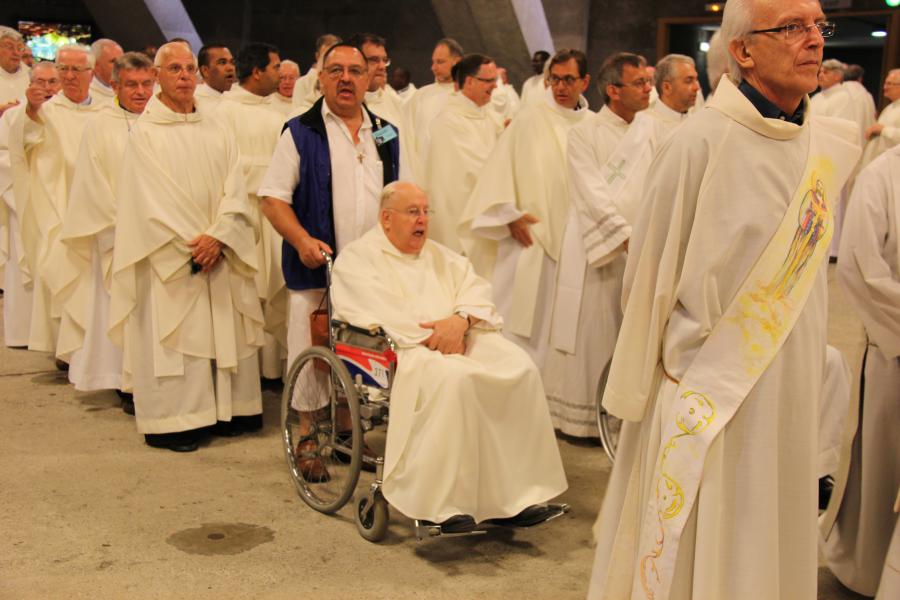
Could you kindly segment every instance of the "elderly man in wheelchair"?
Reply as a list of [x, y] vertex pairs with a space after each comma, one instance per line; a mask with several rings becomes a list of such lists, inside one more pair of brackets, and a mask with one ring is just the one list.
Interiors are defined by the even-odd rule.
[[[380, 224], [341, 251], [331, 276], [332, 323], [330, 344], [343, 366], [335, 366], [327, 348], [313, 348], [314, 358], [299, 356], [288, 378], [288, 388], [309, 388], [317, 398], [330, 377], [332, 402], [303, 400], [308, 410], [286, 420], [285, 443], [302, 498], [319, 510], [332, 513], [350, 498], [359, 472], [351, 464], [376, 466], [377, 472], [370, 493], [357, 504], [357, 525], [366, 539], [380, 539], [387, 525], [387, 502], [416, 522], [417, 536], [424, 526], [430, 535], [482, 531], [480, 524], [531, 526], [562, 514], [568, 506], [543, 504], [565, 491], [567, 485], [538, 370], [526, 353], [498, 333], [502, 322], [491, 302], [490, 284], [476, 274], [467, 259], [427, 238], [430, 211], [426, 194], [413, 184], [396, 182], [385, 187], [381, 195]], [[361, 438], [385, 414], [390, 410], [384, 457], [375, 459]], [[286, 388], [284, 408], [291, 413], [289, 398], [298, 391]], [[330, 486], [330, 495], [319, 491]]]

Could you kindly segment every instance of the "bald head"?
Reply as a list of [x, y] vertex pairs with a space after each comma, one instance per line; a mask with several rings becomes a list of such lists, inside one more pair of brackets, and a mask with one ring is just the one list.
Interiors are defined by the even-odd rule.
[[407, 182], [394, 182], [384, 187], [381, 196], [380, 222], [383, 232], [394, 247], [404, 254], [419, 254], [427, 239], [430, 216], [427, 196], [423, 190], [414, 184]]

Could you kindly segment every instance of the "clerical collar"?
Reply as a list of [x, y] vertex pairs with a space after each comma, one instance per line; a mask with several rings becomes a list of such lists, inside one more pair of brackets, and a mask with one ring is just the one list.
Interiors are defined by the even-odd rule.
[[109, 85], [105, 83], [97, 77], [95, 76], [92, 80], [102, 88], [108, 90], [112, 90], [111, 85]]
[[801, 103], [793, 115], [789, 115], [780, 109], [774, 104], [766, 98], [754, 87], [744, 79], [739, 85], [738, 88], [764, 118], [778, 119], [802, 126], [804, 121], [805, 103]]

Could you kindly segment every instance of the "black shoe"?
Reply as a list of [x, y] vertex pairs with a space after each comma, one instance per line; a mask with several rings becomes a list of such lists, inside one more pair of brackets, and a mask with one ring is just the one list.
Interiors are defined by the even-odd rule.
[[116, 390], [117, 395], [118, 395], [122, 402], [122, 408], [123, 412], [134, 417], [135, 413], [135, 409], [133, 399], [133, 394], [120, 390]]
[[263, 416], [261, 413], [255, 415], [237, 416], [233, 416], [231, 422], [233, 426], [239, 429], [243, 432], [255, 432], [261, 430], [263, 426]]
[[467, 533], [473, 531], [476, 526], [474, 518], [469, 515], [455, 515], [440, 523], [434, 523], [430, 521], [422, 520], [421, 523], [427, 526], [439, 525], [441, 529], [441, 533], [451, 534], [458, 533]]
[[235, 425], [233, 421], [218, 421], [208, 429], [212, 435], [219, 437], [236, 437], [241, 435], [245, 432]]
[[533, 505], [526, 508], [515, 516], [504, 518], [490, 519], [486, 522], [496, 525], [510, 527], [530, 527], [544, 522], [556, 515], [559, 511], [550, 507], [538, 505]]
[[830, 500], [833, 493], [835, 483], [833, 477], [829, 475], [823, 477], [818, 480], [819, 487], [818, 498], [818, 509], [823, 511], [827, 509]]
[[145, 434], [145, 442], [152, 447], [166, 449], [176, 452], [183, 453], [196, 451], [199, 447], [200, 438], [202, 430], [187, 430], [189, 431], [159, 434]]
[[56, 367], [59, 371], [66, 372], [69, 370], [69, 364], [66, 362], [59, 359], [56, 359], [55, 364]]

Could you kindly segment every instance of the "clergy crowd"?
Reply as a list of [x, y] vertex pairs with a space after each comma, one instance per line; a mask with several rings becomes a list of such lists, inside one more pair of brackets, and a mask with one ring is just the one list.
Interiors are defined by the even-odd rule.
[[[392, 65], [387, 39], [375, 33], [318, 37], [306, 72], [269, 43], [249, 43], [241, 48], [171, 39], [153, 53], [128, 51], [110, 39], [61, 46], [54, 61], [30, 62], [20, 33], [0, 25], [0, 256], [5, 346], [51, 353], [77, 390], [115, 390], [149, 447], [194, 452], [207, 436], [237, 436], [263, 428], [262, 387], [283, 378], [296, 358], [313, 345], [313, 315], [328, 296], [326, 262], [335, 257], [331, 294], [334, 316], [364, 328], [382, 327], [397, 343], [398, 361], [384, 463], [384, 495], [402, 514], [464, 532], [485, 520], [529, 526], [549, 517], [539, 509], [568, 487], [554, 433], [596, 439], [598, 405], [621, 422], [614, 466], [594, 529], [597, 545], [589, 598], [815, 599], [819, 553], [845, 587], [880, 600], [900, 597], [900, 398], [900, 68], [885, 74], [882, 111], [862, 83], [862, 69], [822, 55], [835, 30], [816, 0], [730, 0], [708, 51], [706, 98], [693, 58], [673, 53], [655, 62], [623, 49], [593, 66], [578, 48], [534, 53], [531, 76], [517, 93], [497, 61], [445, 37], [431, 49], [432, 83], [417, 88], [406, 69]], [[826, 345], [829, 260], [868, 337], [859, 396], [851, 398], [851, 372], [838, 349]], [[295, 467], [308, 482], [327, 482], [330, 476], [313, 440], [302, 440]], [[296, 394], [291, 405], [310, 423], [328, 406]], [[594, 85], [602, 105], [590, 107], [584, 95]]]

